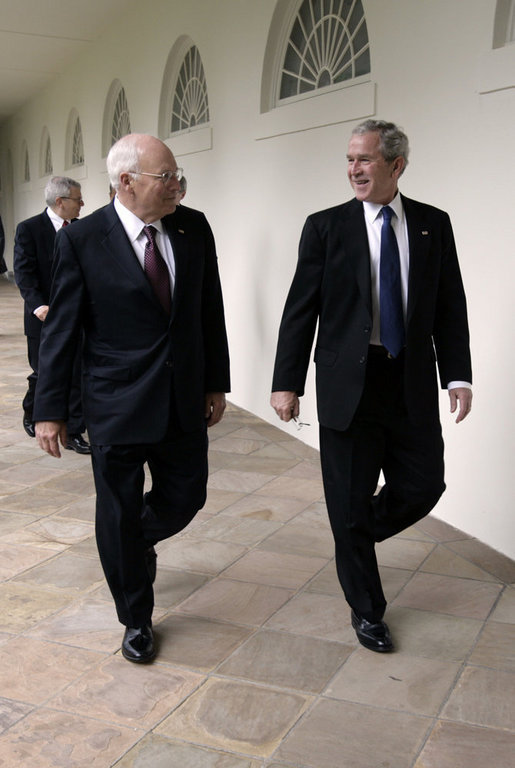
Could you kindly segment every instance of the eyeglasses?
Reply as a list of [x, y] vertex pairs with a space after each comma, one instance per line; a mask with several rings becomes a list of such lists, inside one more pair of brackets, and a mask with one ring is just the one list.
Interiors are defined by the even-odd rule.
[[183, 168], [178, 168], [174, 171], [166, 171], [160, 174], [138, 171], [131, 171], [136, 175], [145, 175], [161, 179], [164, 185], [169, 182], [173, 179], [180, 181], [183, 176]]
[[81, 197], [77, 198], [65, 196], [61, 196], [61, 199], [65, 199], [72, 200], [72, 201], [80, 203], [82, 205], [84, 204], [84, 200]]

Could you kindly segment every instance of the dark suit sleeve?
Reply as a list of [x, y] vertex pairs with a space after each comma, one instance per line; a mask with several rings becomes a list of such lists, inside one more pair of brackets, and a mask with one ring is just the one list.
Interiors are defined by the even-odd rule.
[[14, 252], [14, 272], [17, 285], [30, 313], [39, 307], [48, 303], [48, 299], [44, 295], [41, 284], [38, 261], [38, 247], [34, 228], [26, 222], [21, 222], [17, 227], [15, 235]]
[[451, 223], [448, 214], [444, 214], [444, 223], [442, 230], [442, 251], [441, 266], [434, 323], [433, 336], [437, 357], [441, 386], [445, 389], [449, 382], [456, 380], [466, 381], [472, 384], [472, 374], [469, 343], [469, 333], [466, 300]]
[[320, 293], [325, 261], [325, 248], [322, 238], [311, 217], [305, 223], [300, 241], [297, 267], [286, 302], [280, 326], [272, 386], [272, 391], [294, 391], [300, 396], [304, 394], [305, 381], [320, 308]]
[[7, 266], [4, 258], [5, 240], [5, 235], [3, 225], [0, 217], [0, 273], [7, 271]]
[[76, 352], [81, 342], [82, 316], [84, 293], [84, 285], [81, 270], [71, 242], [65, 230], [61, 230], [56, 238], [54, 258], [54, 277], [51, 290], [49, 311], [42, 330], [40, 349], [40, 362], [34, 414], [34, 421], [45, 421], [68, 420], [68, 410], [69, 394]]
[[222, 295], [214, 237], [206, 218], [202, 216], [205, 228], [205, 249], [206, 257], [202, 301], [202, 330], [204, 342], [205, 371], [204, 392], [230, 392], [229, 356]]

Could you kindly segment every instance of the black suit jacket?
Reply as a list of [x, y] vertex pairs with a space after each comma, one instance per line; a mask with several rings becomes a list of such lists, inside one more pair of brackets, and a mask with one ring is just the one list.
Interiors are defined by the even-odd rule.
[[5, 240], [5, 235], [1, 217], [0, 218], [0, 273], [3, 273], [7, 271], [7, 266], [4, 258]]
[[43, 324], [32, 312], [40, 306], [49, 304], [53, 253], [56, 234], [54, 226], [45, 210], [44, 212], [20, 222], [16, 228], [14, 250], [14, 269], [15, 279], [24, 301], [24, 328], [26, 336], [39, 337]]
[[[314, 214], [307, 219], [300, 241], [298, 265], [287, 300], [281, 324], [273, 381], [273, 391], [295, 391], [302, 396], [315, 330], [319, 323], [315, 351], [318, 414], [320, 423], [329, 428], [344, 430], [349, 426], [357, 407], [363, 390], [372, 321], [370, 259], [363, 204], [354, 199], [345, 204]], [[442, 387], [454, 380], [472, 381], [466, 304], [451, 224], [447, 214], [431, 206], [402, 197], [407, 223], [410, 254], [405, 361], [405, 398], [409, 416], [413, 423], [421, 423], [438, 413], [438, 392], [435, 361], [437, 357]]]
[[66, 419], [67, 396], [74, 352], [83, 325], [85, 335], [83, 365], [83, 406], [88, 433], [93, 444], [159, 443], [166, 433], [173, 396], [182, 429], [187, 431], [200, 428], [204, 423], [205, 393], [229, 391], [229, 361], [221, 291], [214, 240], [208, 223], [203, 214], [183, 206], [162, 220], [173, 246], [176, 274], [171, 318], [165, 313], [144, 274], [112, 203], [60, 232], [56, 242], [54, 274], [49, 313], [42, 333], [39, 376], [34, 417], [35, 421]]

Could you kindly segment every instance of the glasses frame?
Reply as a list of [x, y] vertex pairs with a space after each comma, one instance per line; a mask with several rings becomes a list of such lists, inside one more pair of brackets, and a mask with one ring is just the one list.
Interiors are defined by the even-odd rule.
[[162, 183], [165, 184], [169, 182], [173, 179], [175, 179], [179, 182], [184, 175], [183, 168], [178, 168], [174, 171], [166, 171], [160, 174], [147, 172], [137, 171], [131, 171], [132, 174], [137, 175], [145, 175], [161, 179]]
[[75, 202], [79, 202], [80, 204], [84, 204], [84, 201], [82, 197], [78, 198], [74, 198], [69, 196], [61, 196], [63, 195], [59, 196], [62, 199], [66, 199], [71, 200]]

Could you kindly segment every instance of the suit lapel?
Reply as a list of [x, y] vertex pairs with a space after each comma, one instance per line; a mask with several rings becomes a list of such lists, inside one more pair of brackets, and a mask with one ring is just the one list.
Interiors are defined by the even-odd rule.
[[359, 289], [368, 311], [372, 320], [371, 282], [370, 267], [370, 257], [363, 205], [355, 199], [349, 202], [348, 215], [341, 220], [342, 234], [342, 241], [345, 245], [345, 250], [353, 268]]
[[113, 205], [111, 204], [104, 208], [105, 222], [105, 228], [101, 240], [101, 244], [111, 258], [125, 274], [127, 278], [145, 294], [149, 300], [159, 306], [159, 302], [139, 262]]
[[402, 196], [402, 200], [407, 222], [409, 249], [408, 305], [407, 310], [407, 323], [409, 323], [414, 311], [419, 293], [423, 286], [423, 277], [430, 252], [431, 240], [431, 228], [428, 221], [421, 214], [419, 208], [410, 200]]

